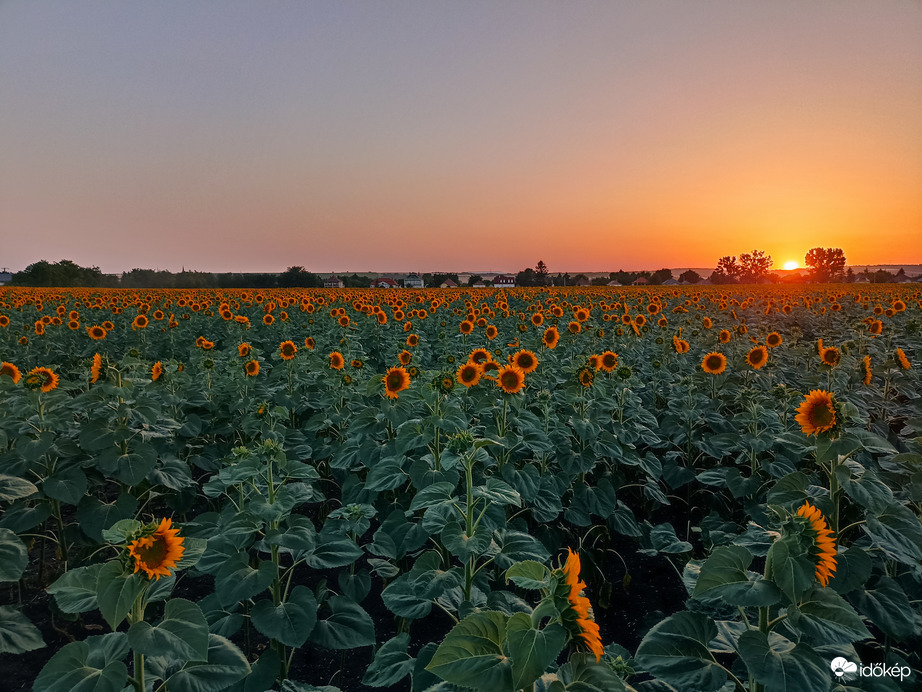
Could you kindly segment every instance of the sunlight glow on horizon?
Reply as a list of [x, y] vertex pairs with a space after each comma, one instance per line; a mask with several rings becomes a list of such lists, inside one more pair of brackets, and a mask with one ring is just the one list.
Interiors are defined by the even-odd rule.
[[783, 268], [788, 271], [798, 269], [799, 267], [799, 263], [795, 261], [788, 261], [784, 263]]

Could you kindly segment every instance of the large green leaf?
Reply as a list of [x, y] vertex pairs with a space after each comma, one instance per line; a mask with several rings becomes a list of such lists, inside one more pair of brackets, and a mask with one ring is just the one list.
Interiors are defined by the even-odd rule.
[[226, 562], [217, 573], [215, 581], [215, 591], [222, 605], [229, 606], [256, 596], [268, 588], [277, 577], [277, 566], [269, 560], [260, 561], [258, 568], [252, 568], [249, 563], [248, 556], [244, 553], [239, 553]]
[[12, 530], [0, 528], [0, 582], [13, 582], [18, 581], [25, 569], [28, 562], [28, 552], [21, 539]]
[[410, 510], [419, 510], [449, 502], [451, 498], [455, 486], [448, 482], [439, 482], [428, 486], [419, 491], [414, 497], [410, 506]]
[[797, 644], [777, 635], [771, 637], [771, 643], [765, 634], [757, 630], [748, 630], [739, 637], [738, 648], [741, 658], [754, 678], [773, 692], [823, 692], [830, 689], [832, 680], [829, 664], [813, 652], [812, 648], [803, 644]]
[[568, 662], [561, 666], [557, 674], [557, 687], [551, 686], [550, 691], [555, 692], [626, 692], [630, 690], [605, 662], [596, 662], [594, 656], [584, 653], [578, 653], [571, 656]]
[[164, 690], [187, 692], [219, 692], [226, 689], [250, 673], [251, 668], [244, 654], [229, 640], [214, 634], [209, 634], [207, 657], [205, 662], [188, 662], [176, 671], [174, 665], [162, 672]]
[[854, 545], [836, 556], [836, 571], [829, 583], [830, 587], [840, 594], [844, 595], [864, 585], [871, 575], [873, 563], [865, 550]]
[[467, 562], [470, 558], [482, 555], [491, 546], [492, 533], [483, 522], [475, 529], [473, 535], [468, 536], [460, 523], [456, 521], [449, 521], [441, 532], [441, 542], [448, 551], [462, 562]]
[[87, 485], [87, 477], [79, 467], [72, 467], [55, 473], [52, 477], [46, 478], [42, 484], [42, 491], [48, 496], [66, 504], [75, 505], [85, 496]]
[[846, 644], [871, 637], [857, 612], [839, 595], [831, 589], [816, 586], [806, 594], [798, 607], [792, 606], [788, 608], [788, 625], [797, 629], [817, 644]]
[[307, 564], [316, 569], [331, 569], [337, 567], [341, 567], [351, 564], [363, 555], [363, 550], [348, 538], [335, 538], [326, 536], [322, 533], [317, 535], [316, 543], [313, 549], [307, 554], [306, 559]]
[[710, 692], [720, 689], [727, 680], [727, 673], [716, 661], [709, 650], [708, 643], [717, 636], [717, 629], [713, 621], [702, 614], [683, 611], [672, 616], [654, 626], [643, 639], [634, 658], [642, 668], [682, 690], [698, 690], [702, 692]]
[[513, 564], [523, 561], [536, 561], [540, 563], [547, 562], [550, 558], [550, 554], [546, 547], [536, 538], [526, 533], [509, 529], [499, 529], [494, 534], [495, 539], [500, 546], [500, 552], [493, 558], [499, 568], [510, 568]]
[[546, 566], [538, 562], [529, 560], [515, 563], [507, 571], [505, 577], [507, 581], [511, 581], [520, 587], [535, 590], [547, 588], [550, 572]]
[[182, 661], [207, 661], [209, 629], [205, 618], [199, 606], [185, 599], [176, 598], [169, 600], [166, 604], [161, 622], [156, 627], [145, 621], [134, 623], [128, 631], [129, 643], [136, 652], [149, 656], [167, 656]]
[[365, 610], [358, 604], [345, 597], [335, 596], [329, 599], [330, 616], [318, 621], [311, 636], [312, 641], [326, 648], [339, 650], [375, 645], [374, 625], [371, 618]]
[[137, 499], [129, 493], [122, 493], [113, 503], [104, 503], [92, 496], [86, 496], [78, 503], [76, 515], [81, 528], [87, 536], [99, 542], [103, 540], [102, 531], [118, 521], [132, 517], [137, 509]]
[[916, 515], [908, 508], [895, 502], [888, 505], [886, 509], [878, 514], [868, 514], [863, 528], [875, 543], [879, 547], [890, 557], [915, 568], [922, 559], [922, 525]]
[[113, 633], [102, 636], [89, 637], [84, 641], [70, 643], [61, 648], [48, 662], [40, 672], [33, 686], [33, 692], [121, 692], [128, 681], [128, 671], [122, 660], [129, 652], [127, 637], [124, 633]]
[[506, 634], [508, 653], [512, 660], [512, 683], [515, 690], [530, 687], [535, 680], [543, 674], [550, 664], [554, 662], [568, 640], [568, 633], [560, 623], [553, 623], [542, 629], [535, 628], [530, 617], [523, 613], [516, 613], [509, 618], [506, 628]]
[[792, 602], [798, 602], [804, 592], [812, 586], [815, 580], [816, 567], [813, 558], [803, 551], [795, 536], [786, 536], [773, 543], [766, 558], [767, 564], [771, 571], [771, 577], [774, 582]]
[[0, 653], [18, 654], [44, 647], [45, 645], [40, 631], [29, 621], [27, 617], [18, 610], [9, 606], [0, 606]]
[[512, 665], [502, 648], [508, 617], [498, 611], [481, 611], [466, 617], [453, 628], [436, 651], [426, 669], [449, 683], [472, 688], [480, 692], [506, 692], [512, 688]]
[[257, 602], [251, 610], [251, 617], [253, 624], [262, 634], [287, 646], [298, 647], [303, 645], [313, 630], [316, 623], [318, 606], [315, 596], [307, 587], [298, 585], [294, 588], [288, 599], [277, 606], [267, 599]]
[[102, 562], [94, 565], [69, 570], [46, 589], [49, 593], [53, 594], [58, 607], [65, 613], [77, 613], [86, 612], [97, 608], [97, 588], [98, 576], [103, 566]]
[[27, 480], [18, 477], [2, 474], [0, 474], [0, 502], [11, 502], [15, 500], [28, 497], [37, 492], [38, 490], [36, 486]]
[[386, 687], [394, 685], [413, 671], [414, 659], [406, 652], [410, 641], [408, 633], [402, 633], [384, 643], [377, 652], [374, 659], [366, 671], [361, 683], [374, 687]]
[[868, 588], [856, 590], [849, 594], [849, 598], [859, 611], [866, 616], [885, 633], [899, 641], [917, 633], [914, 611], [907, 595], [896, 581], [888, 577], [881, 577]]
[[410, 619], [422, 618], [428, 615], [432, 608], [432, 600], [426, 596], [425, 592], [421, 592], [412, 582], [409, 574], [403, 574], [393, 581], [382, 593], [382, 599], [386, 607], [398, 616]]
[[118, 480], [127, 485], [132, 486], [140, 484], [156, 466], [157, 454], [156, 450], [148, 444], [143, 444], [125, 454], [121, 455], [117, 458], [117, 471], [116, 476]]
[[123, 621], [133, 606], [137, 597], [150, 581], [142, 573], [124, 574], [122, 565], [116, 560], [105, 564], [98, 573], [96, 586], [98, 607], [103, 617], [113, 630]]
[[721, 599], [732, 605], [745, 606], [768, 606], [777, 603], [781, 594], [775, 584], [762, 578], [757, 574], [747, 570], [753, 558], [752, 554], [746, 549], [740, 546], [723, 546], [715, 549], [702, 566], [693, 594], [693, 598]]

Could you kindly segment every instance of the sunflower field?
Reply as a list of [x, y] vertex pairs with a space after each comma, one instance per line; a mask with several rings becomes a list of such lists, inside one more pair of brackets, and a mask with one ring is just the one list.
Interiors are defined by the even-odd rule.
[[182, 290], [0, 289], [0, 659], [7, 689], [59, 692], [357, 691], [364, 690], [515, 692], [907, 690], [922, 677], [922, 291], [915, 285], [391, 290]]

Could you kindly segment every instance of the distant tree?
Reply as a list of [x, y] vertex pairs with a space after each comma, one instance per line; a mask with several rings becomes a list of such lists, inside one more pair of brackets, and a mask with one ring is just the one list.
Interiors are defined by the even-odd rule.
[[848, 267], [845, 272], [844, 281], [847, 283], [853, 283], [856, 278], [854, 273], [851, 267]]
[[483, 282], [483, 276], [476, 274], [470, 276], [467, 283], [469, 287], [473, 287], [476, 283]]
[[811, 280], [822, 283], [839, 280], [844, 272], [846, 257], [840, 248], [817, 248], [810, 249], [805, 257], [805, 266], [809, 267]]
[[51, 263], [41, 260], [27, 266], [23, 271], [15, 273], [12, 278], [12, 284], [27, 286], [95, 287], [107, 283], [99, 267], [83, 267], [69, 260], [62, 260], [56, 263]]
[[743, 283], [757, 283], [767, 276], [773, 263], [772, 257], [759, 250], [753, 250], [752, 253], [744, 253], [740, 255], [739, 269], [739, 280]]
[[590, 285], [595, 286], [606, 286], [610, 279], [603, 277], [598, 277], [590, 280]]
[[873, 283], [892, 283], [895, 277], [891, 272], [881, 269], [880, 269], [875, 272], [871, 274], [871, 279], [869, 280]]
[[689, 269], [684, 272], [679, 276], [679, 280], [691, 284], [696, 284], [702, 280], [702, 277], [698, 273], [693, 270]]
[[670, 269], [663, 268], [654, 272], [648, 279], [649, 284], [660, 285], [672, 278], [672, 273]]
[[741, 266], [737, 263], [735, 256], [724, 256], [719, 259], [715, 270], [711, 277], [711, 282], [721, 284], [736, 283], [741, 275], [742, 270]]
[[305, 270], [304, 266], [291, 266], [284, 272], [278, 276], [277, 283], [279, 287], [290, 288], [317, 288], [323, 286], [323, 281], [317, 276]]
[[516, 278], [516, 286], [523, 287], [529, 287], [538, 285], [538, 274], [531, 268], [527, 268], [517, 273]]
[[450, 279], [456, 283], [454, 284], [459, 284], [458, 275], [453, 273], [436, 273], [434, 274], [424, 274], [423, 277], [424, 282], [427, 287], [438, 287], [447, 280]]
[[535, 276], [536, 286], [547, 286], [549, 283], [549, 270], [543, 260], [539, 260], [535, 268]]

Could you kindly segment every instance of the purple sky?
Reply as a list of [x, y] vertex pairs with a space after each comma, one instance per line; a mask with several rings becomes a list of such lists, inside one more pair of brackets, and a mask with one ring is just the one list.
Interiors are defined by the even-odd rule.
[[800, 261], [811, 246], [843, 246], [851, 263], [922, 263], [922, 5], [918, 2], [784, 1], [759, 2], [431, 1], [176, 2], [0, 0], [0, 264], [15, 271], [38, 259], [69, 259], [114, 273], [135, 267], [219, 271], [279, 271], [295, 263], [314, 271], [520, 269], [543, 258], [554, 272], [714, 265], [718, 256], [764, 248], [777, 262]]

